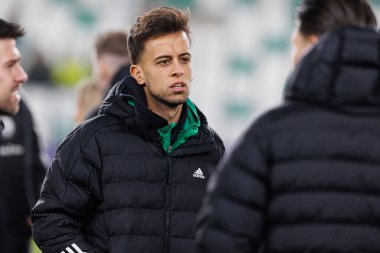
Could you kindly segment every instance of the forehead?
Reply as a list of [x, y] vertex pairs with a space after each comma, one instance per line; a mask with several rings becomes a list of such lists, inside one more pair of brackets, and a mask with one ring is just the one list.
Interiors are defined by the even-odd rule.
[[20, 53], [16, 46], [16, 40], [11, 38], [8, 38], [4, 39], [0, 39], [0, 64], [1, 64], [10, 60], [14, 60], [19, 58], [20, 57]]
[[150, 39], [145, 43], [144, 51], [143, 55], [146, 54], [163, 54], [161, 53], [168, 54], [181, 54], [190, 51], [190, 43], [188, 38], [185, 32], [181, 31], [160, 36]]

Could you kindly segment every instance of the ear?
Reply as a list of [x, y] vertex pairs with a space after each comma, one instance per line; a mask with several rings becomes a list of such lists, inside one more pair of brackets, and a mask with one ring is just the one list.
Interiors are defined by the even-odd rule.
[[318, 43], [319, 39], [320, 39], [319, 36], [315, 35], [311, 35], [307, 36], [307, 39], [312, 45], [313, 46]]
[[144, 74], [142, 68], [138, 65], [131, 65], [130, 70], [131, 75], [133, 76], [138, 83], [138, 84], [143, 85], [145, 84], [145, 79]]

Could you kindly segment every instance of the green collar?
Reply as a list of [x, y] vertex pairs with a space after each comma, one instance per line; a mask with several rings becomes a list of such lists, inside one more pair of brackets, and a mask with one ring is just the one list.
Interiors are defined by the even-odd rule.
[[177, 136], [173, 143], [171, 143], [171, 135], [173, 128], [178, 124], [173, 122], [161, 128], [157, 129], [157, 131], [160, 137], [161, 145], [168, 155], [169, 154], [178, 147], [186, 142], [190, 137], [194, 136], [198, 133], [198, 129], [200, 125], [200, 120], [195, 106], [190, 99], [187, 99], [187, 116], [180, 131]]

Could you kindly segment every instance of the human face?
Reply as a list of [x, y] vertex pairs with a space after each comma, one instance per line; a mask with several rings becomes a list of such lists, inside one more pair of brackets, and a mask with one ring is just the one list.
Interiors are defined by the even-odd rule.
[[102, 55], [97, 56], [93, 63], [94, 74], [98, 81], [99, 88], [103, 91], [106, 92], [109, 88], [110, 83], [112, 78], [112, 74], [109, 67], [109, 59], [106, 54], [102, 54]]
[[18, 112], [19, 109], [20, 93], [19, 93], [22, 83], [26, 82], [28, 77], [26, 73], [22, 67], [20, 63], [21, 56], [19, 51], [16, 45], [15, 39], [8, 38], [4, 39], [0, 39], [0, 114], [13, 115]]
[[190, 42], [185, 32], [175, 32], [148, 40], [145, 44], [144, 50], [141, 56], [139, 63], [131, 66], [131, 73], [138, 83], [144, 87], [147, 100], [148, 108], [155, 112], [167, 108], [176, 108], [186, 102], [190, 92], [191, 81], [192, 77], [192, 69], [190, 47]]
[[129, 62], [126, 59], [126, 57], [117, 55], [111, 53], [107, 53], [105, 52], [100, 55], [99, 54], [93, 64], [94, 72], [95, 76], [98, 80], [98, 87], [105, 92], [109, 90], [110, 88], [111, 82], [114, 76], [121, 67]]
[[301, 33], [299, 29], [299, 25], [297, 25], [297, 26], [294, 30], [291, 39], [293, 48], [292, 49], [292, 61], [294, 66], [298, 64], [302, 58], [317, 42], [319, 38], [315, 35], [312, 35], [306, 36]]

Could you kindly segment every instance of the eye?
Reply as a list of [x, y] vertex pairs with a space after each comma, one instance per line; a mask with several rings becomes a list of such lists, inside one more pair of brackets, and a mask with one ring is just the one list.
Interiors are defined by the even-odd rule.
[[21, 65], [20, 60], [19, 58], [12, 58], [14, 59], [9, 59], [4, 65], [5, 68], [11, 69], [13, 68]]
[[157, 63], [157, 64], [162, 65], [168, 65], [170, 62], [170, 60], [165, 59], [167, 60], [162, 60]]
[[189, 56], [185, 56], [187, 57], [182, 57], [180, 60], [184, 63], [192, 62], [191, 61], [191, 57]]
[[14, 61], [12, 61], [10, 62], [5, 65], [7, 68], [11, 68], [16, 65], [16, 62]]

